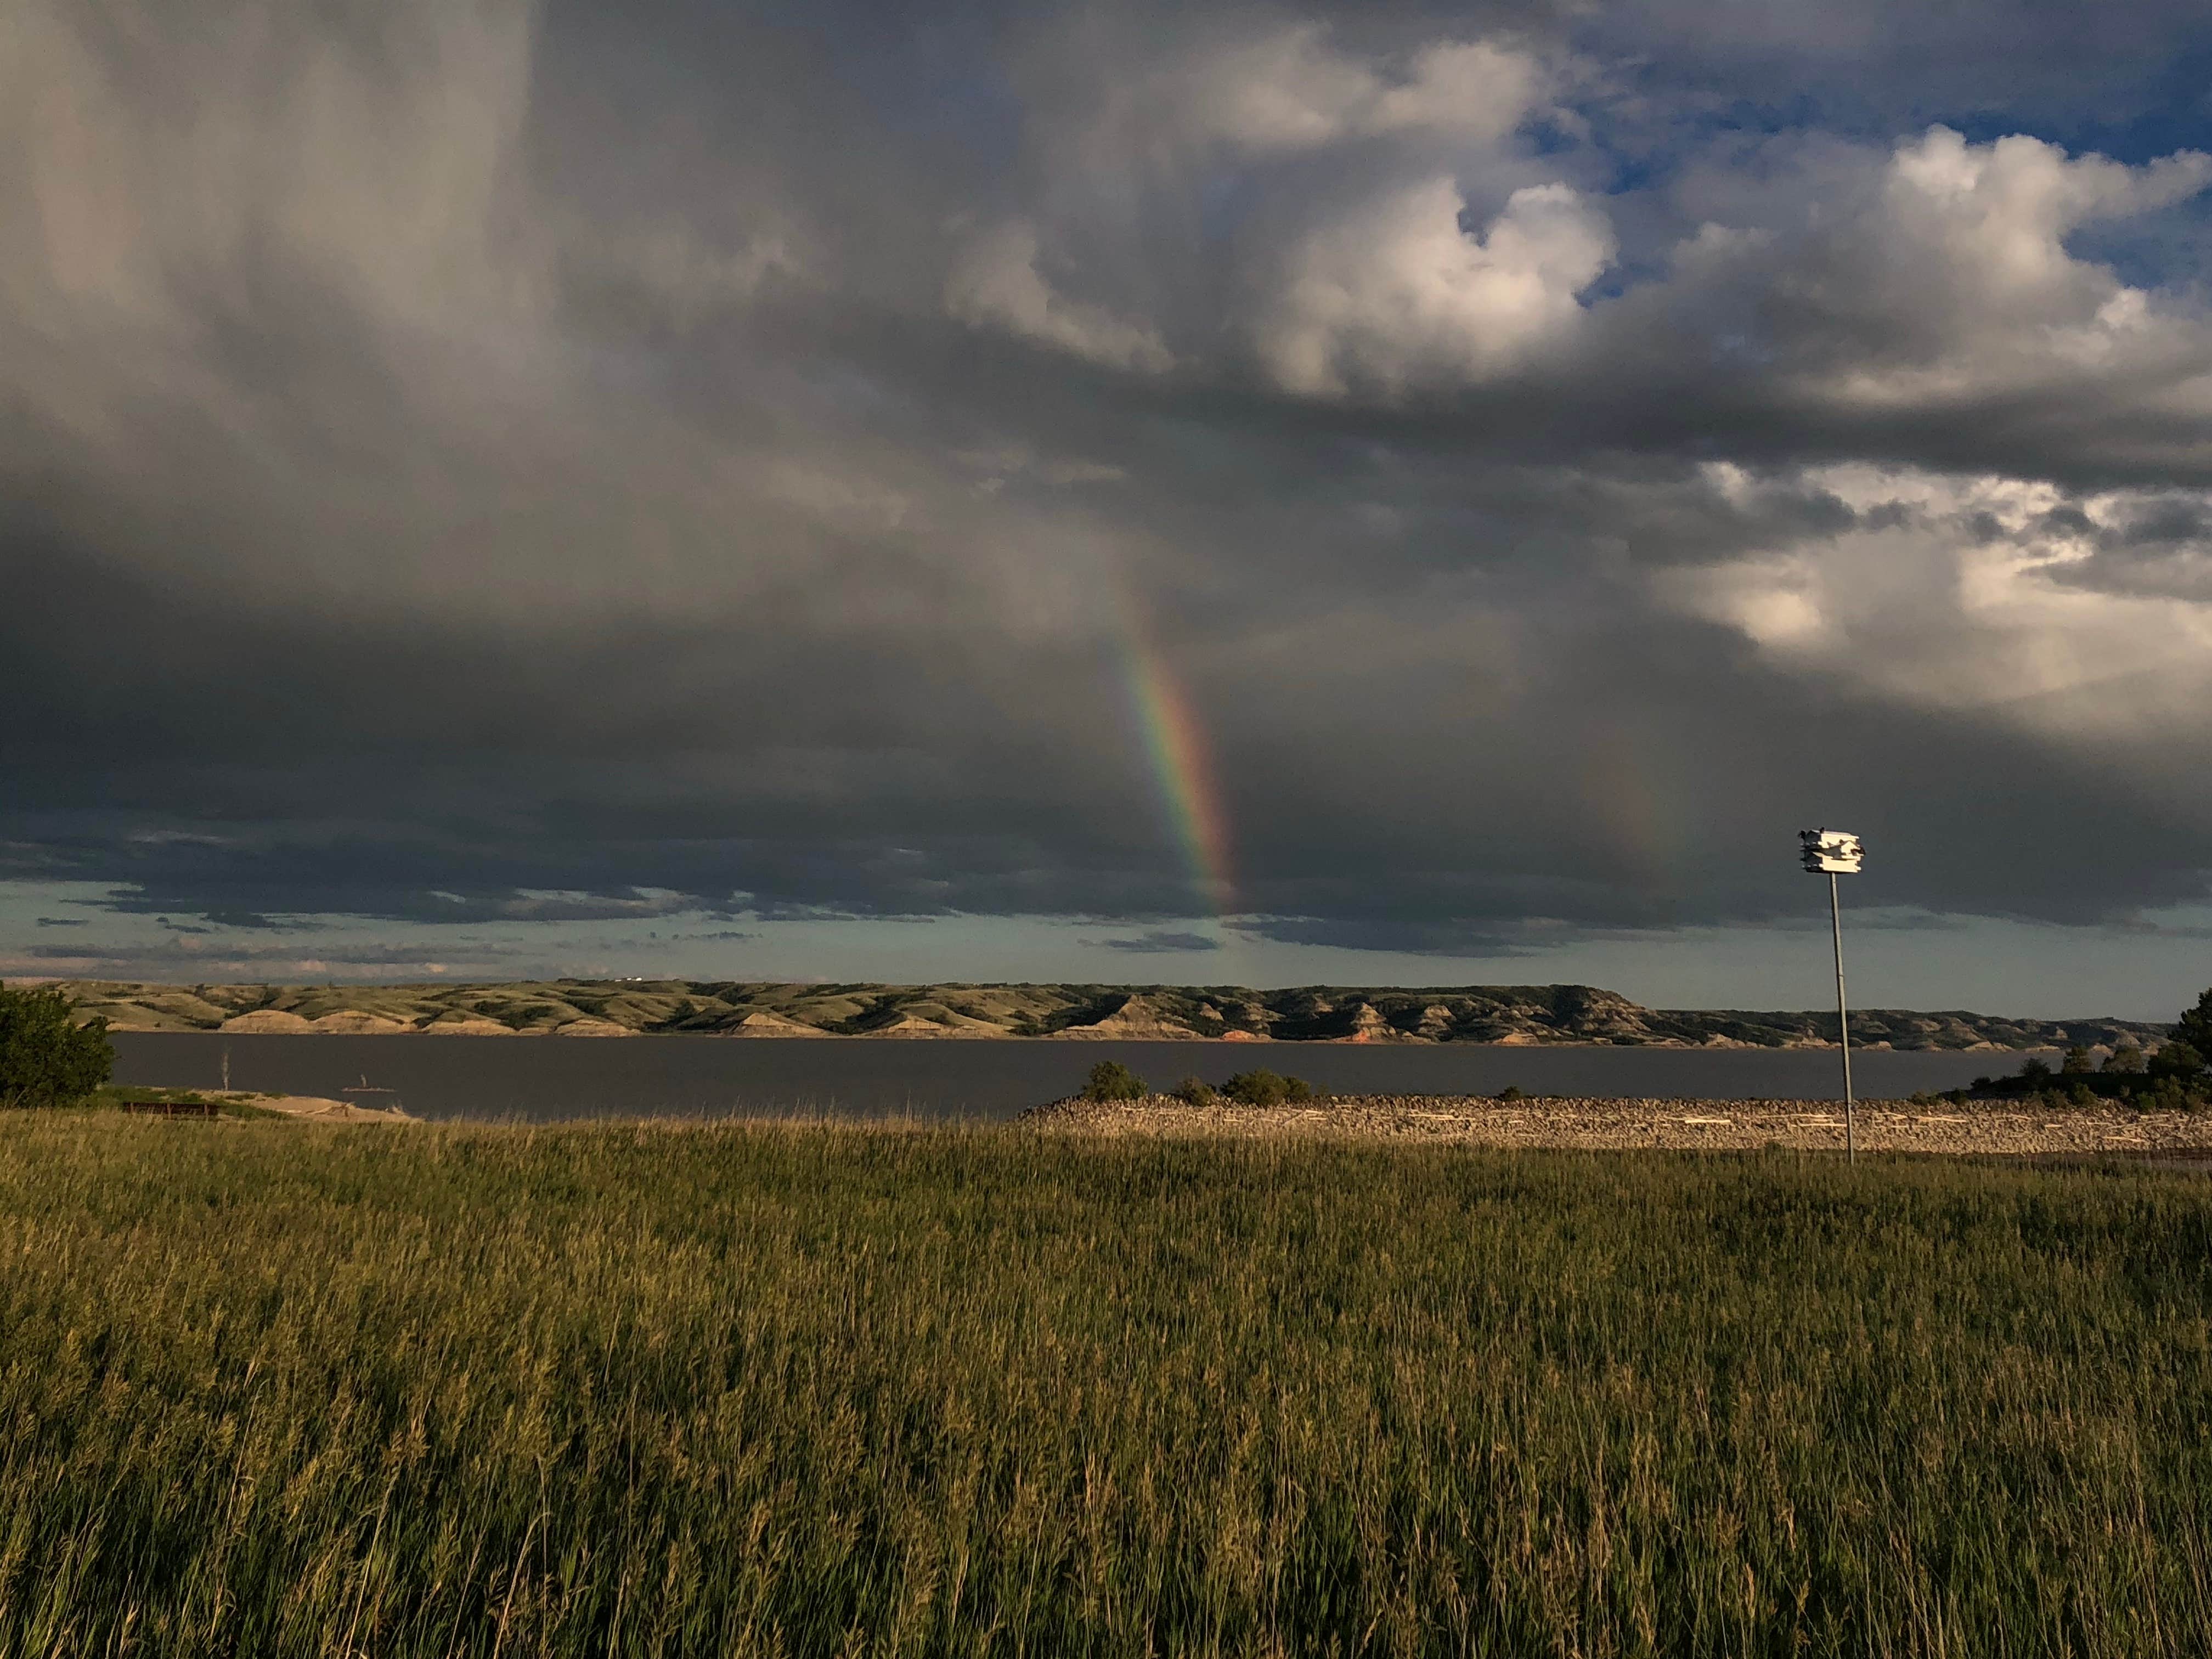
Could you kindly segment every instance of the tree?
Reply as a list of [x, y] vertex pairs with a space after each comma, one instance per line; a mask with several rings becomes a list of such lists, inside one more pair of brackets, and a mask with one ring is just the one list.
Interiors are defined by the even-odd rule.
[[1147, 1093], [1146, 1083], [1124, 1065], [1114, 1060], [1102, 1060], [1091, 1068], [1082, 1097], [1088, 1101], [1105, 1103], [1141, 1099]]
[[2193, 1008], [2184, 1012], [2177, 1021], [2173, 1034], [2175, 1040], [2184, 1043], [2201, 1056], [2212, 1056], [2212, 988], [2208, 988], [2200, 996]]
[[2206, 1063], [2203, 1054], [2193, 1044], [2176, 1039], [2166, 1042], [2150, 1059], [2148, 1068], [2151, 1076], [2187, 1080], [2195, 1079], [2204, 1071]]
[[0, 989], [0, 1108], [55, 1106], [83, 1099], [109, 1080], [114, 1059], [104, 1018], [96, 1018], [80, 1028], [71, 1019], [71, 1003], [60, 990]]

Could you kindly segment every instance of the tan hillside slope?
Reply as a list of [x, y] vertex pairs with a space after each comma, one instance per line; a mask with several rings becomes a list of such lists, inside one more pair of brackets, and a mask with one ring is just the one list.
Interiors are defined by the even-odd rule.
[[[1659, 1011], [1594, 987], [1328, 988], [823, 983], [562, 980], [471, 985], [434, 983], [362, 986], [172, 985], [91, 981], [62, 982], [82, 1018], [103, 1017], [116, 1031], [219, 1032], [237, 1035], [625, 1036], [691, 1035], [745, 1038], [846, 1036], [888, 1040], [987, 1039], [1288, 1041], [1378, 1043], [1591, 1044], [1781, 1048], [1832, 1043], [1833, 1013]], [[1956, 1012], [1875, 1010], [1853, 1012], [1854, 1043], [1899, 1049], [2021, 1048], [2156, 1042], [2166, 1027], [2109, 1018], [2018, 1020]]]

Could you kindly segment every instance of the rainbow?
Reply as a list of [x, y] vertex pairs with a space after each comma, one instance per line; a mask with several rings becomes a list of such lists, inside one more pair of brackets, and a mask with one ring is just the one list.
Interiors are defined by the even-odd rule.
[[1229, 821], [1206, 733], [1182, 684], [1136, 619], [1133, 607], [1124, 607], [1124, 625], [1118, 638], [1120, 668], [1131, 716], [1151, 768], [1164, 815], [1186, 860], [1201, 903], [1217, 917], [1235, 909]]

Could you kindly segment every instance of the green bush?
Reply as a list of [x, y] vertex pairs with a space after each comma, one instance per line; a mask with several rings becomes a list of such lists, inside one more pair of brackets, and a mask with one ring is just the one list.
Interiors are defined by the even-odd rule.
[[1175, 1091], [1176, 1098], [1194, 1107], [1209, 1107], [1217, 1103], [1218, 1097], [1213, 1087], [1195, 1076], [1187, 1076]]
[[1223, 1086], [1223, 1093], [1241, 1105], [1264, 1107], [1308, 1101], [1314, 1096], [1311, 1088], [1302, 1078], [1282, 1076], [1264, 1068], [1233, 1074]]
[[2148, 1068], [2151, 1076], [2187, 1079], [2195, 1079], [2205, 1070], [2205, 1060], [2195, 1047], [2177, 1038], [2162, 1045], [2149, 1060]]
[[2132, 1042], [2124, 1040], [2107, 1055], [2101, 1068], [2105, 1073], [2124, 1076], [2142, 1073], [2145, 1068], [2145, 1056], [2142, 1048]]
[[2040, 1055], [2027, 1056], [2016, 1073], [2001, 1078], [1978, 1077], [1968, 1089], [1945, 1091], [1940, 1098], [1960, 1103], [1980, 1100], [2008, 1100], [2052, 1110], [2095, 1106], [2110, 1101], [2136, 1110], [2200, 1110], [2212, 1108], [2212, 1068], [2208, 1068], [2207, 1055], [2212, 1055], [2212, 989], [2209, 989], [2176, 1022], [2170, 1037], [2148, 1055], [2133, 1042], [2120, 1041], [2094, 1069], [2089, 1051], [2079, 1044], [2067, 1050], [2057, 1072]]
[[1132, 1070], [1117, 1061], [1102, 1060], [1091, 1068], [1081, 1097], [1089, 1101], [1103, 1103], [1138, 1100], [1147, 1093], [1146, 1085]]
[[96, 1018], [82, 1028], [73, 1024], [68, 998], [58, 990], [0, 989], [0, 1108], [52, 1107], [83, 1100], [107, 1081], [114, 1062], [105, 1018]]
[[1517, 1085], [1509, 1085], [1497, 1093], [1493, 1098], [1500, 1103], [1518, 1103], [1529, 1097]]
[[2134, 1103], [2137, 1109], [2158, 1111], [2188, 1111], [2197, 1109], [2202, 1103], [2201, 1098], [2178, 1078], [2166, 1076], [2154, 1079], [2147, 1089], [2135, 1095]]

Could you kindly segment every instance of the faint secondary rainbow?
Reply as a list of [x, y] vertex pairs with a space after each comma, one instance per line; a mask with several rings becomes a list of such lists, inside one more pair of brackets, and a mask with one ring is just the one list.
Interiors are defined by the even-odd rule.
[[1133, 606], [1125, 606], [1118, 645], [1119, 665], [1133, 720], [1151, 768], [1164, 817], [1186, 860], [1201, 901], [1216, 916], [1235, 909], [1230, 825], [1209, 744], [1186, 691], [1136, 618]]

